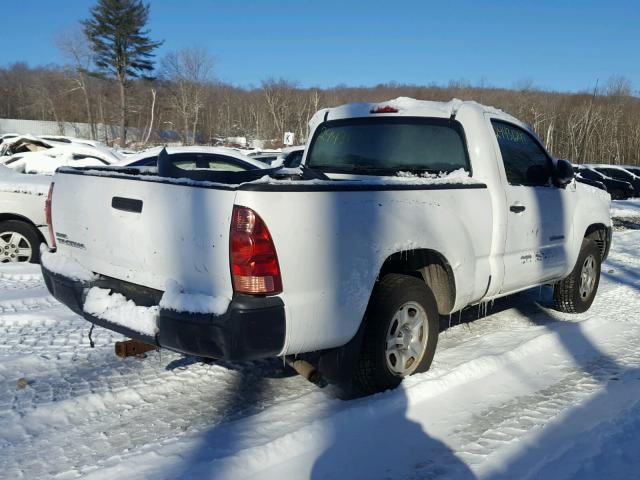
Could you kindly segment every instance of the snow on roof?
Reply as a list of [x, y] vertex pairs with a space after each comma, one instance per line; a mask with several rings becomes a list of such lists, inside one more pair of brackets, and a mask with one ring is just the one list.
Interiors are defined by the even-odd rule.
[[462, 108], [473, 108], [521, 123], [512, 116], [497, 108], [480, 104], [474, 101], [464, 101], [457, 99], [453, 99], [447, 102], [420, 100], [403, 97], [375, 103], [352, 103], [330, 108], [322, 109], [315, 113], [308, 124], [313, 129], [327, 117], [327, 120], [378, 115], [371, 112], [379, 108], [388, 107], [396, 109], [397, 113], [385, 113], [381, 115], [398, 116], [407, 116], [449, 118], [454, 115]]

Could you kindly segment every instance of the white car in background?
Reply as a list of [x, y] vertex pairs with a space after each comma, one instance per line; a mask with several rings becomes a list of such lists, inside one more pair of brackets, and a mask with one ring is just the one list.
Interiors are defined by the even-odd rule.
[[3, 165], [0, 165], [0, 263], [39, 262], [39, 248], [41, 243], [49, 243], [49, 236], [44, 207], [46, 198], [51, 182], [51, 177], [42, 175], [27, 175], [18, 173]]
[[15, 171], [23, 173], [52, 175], [59, 166], [106, 166], [121, 161], [122, 157], [109, 148], [99, 142], [63, 137], [36, 137], [29, 135], [23, 135], [4, 141], [0, 146], [0, 162]]
[[0, 263], [39, 262], [39, 248], [42, 243], [50, 244], [47, 222], [45, 216], [45, 202], [53, 173], [59, 166], [106, 166], [121, 161], [121, 156], [100, 142], [60, 136], [43, 136], [4, 134], [0, 146]]

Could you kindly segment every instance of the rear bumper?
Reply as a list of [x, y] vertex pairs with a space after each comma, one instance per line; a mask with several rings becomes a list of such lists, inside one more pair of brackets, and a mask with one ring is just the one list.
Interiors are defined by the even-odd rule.
[[285, 318], [284, 305], [280, 297], [255, 297], [244, 295], [235, 295], [224, 315], [200, 314], [161, 309], [157, 320], [158, 332], [155, 336], [149, 336], [123, 326], [95, 316], [83, 311], [84, 300], [89, 289], [95, 286], [120, 293], [140, 306], [149, 306], [158, 304], [163, 292], [105, 277], [89, 282], [76, 280], [53, 272], [42, 266], [42, 271], [47, 288], [56, 299], [90, 322], [132, 338], [185, 354], [229, 360], [247, 360], [277, 356], [283, 350], [285, 336]]

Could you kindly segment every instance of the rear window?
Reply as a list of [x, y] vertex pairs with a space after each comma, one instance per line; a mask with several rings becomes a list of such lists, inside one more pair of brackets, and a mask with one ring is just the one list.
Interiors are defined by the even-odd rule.
[[338, 120], [327, 122], [317, 129], [308, 154], [307, 163], [310, 167], [329, 172], [388, 175], [402, 171], [440, 173], [461, 169], [469, 170], [467, 153], [461, 125], [455, 120], [401, 117]]

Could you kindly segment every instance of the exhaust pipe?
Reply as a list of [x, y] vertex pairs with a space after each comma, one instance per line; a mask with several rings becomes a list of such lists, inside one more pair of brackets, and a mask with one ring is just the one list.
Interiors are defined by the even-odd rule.
[[322, 378], [319, 371], [311, 364], [307, 361], [298, 359], [294, 360], [287, 358], [286, 363], [292, 368], [300, 375], [310, 382], [315, 384], [319, 384]]
[[124, 358], [132, 356], [136, 356], [144, 354], [144, 353], [157, 348], [156, 346], [137, 340], [132, 339], [130, 340], [115, 343], [115, 354], [120, 358]]

